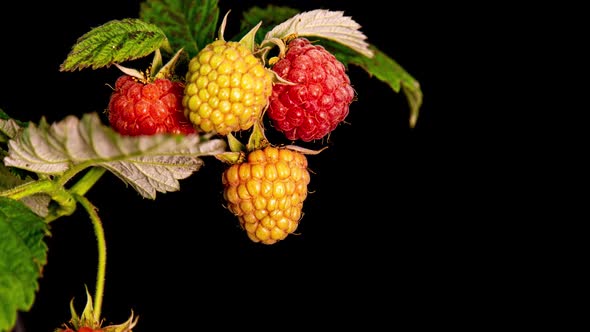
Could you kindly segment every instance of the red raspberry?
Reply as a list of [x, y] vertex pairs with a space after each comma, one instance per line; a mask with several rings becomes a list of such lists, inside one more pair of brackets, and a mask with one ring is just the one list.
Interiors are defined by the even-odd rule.
[[102, 330], [95, 330], [89, 327], [80, 327], [77, 332], [102, 332]]
[[349, 107], [354, 97], [354, 92], [344, 66], [335, 56], [319, 45], [313, 45], [306, 38], [296, 38], [289, 43], [285, 56], [274, 64], [272, 69], [281, 77], [296, 84], [295, 85], [275, 84], [269, 102], [268, 115], [276, 129], [284, 133], [287, 139], [309, 141], [322, 138], [335, 129], [345, 118], [349, 112]]
[[[89, 327], [81, 327], [76, 331], [72, 330], [74, 329], [68, 328], [62, 332], [100, 332], [104, 331], [100, 329], [96, 330], [93, 329]], [[56, 331], [60, 331], [59, 329]]]
[[185, 116], [182, 101], [185, 86], [180, 82], [163, 79], [157, 79], [153, 82], [145, 83], [128, 75], [121, 75], [115, 83], [115, 89], [111, 96], [108, 110], [109, 122], [112, 128], [121, 134], [133, 136], [140, 135], [151, 135], [160, 133], [181, 134], [188, 134], [195, 133], [195, 129]]

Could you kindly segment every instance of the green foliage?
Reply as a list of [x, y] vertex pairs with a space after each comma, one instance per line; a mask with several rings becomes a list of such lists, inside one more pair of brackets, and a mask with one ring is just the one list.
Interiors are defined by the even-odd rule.
[[168, 41], [165, 34], [159, 27], [142, 21], [138, 19], [129, 18], [121, 20], [113, 20], [93, 29], [79, 38], [68, 55], [66, 59], [60, 66], [60, 71], [74, 71], [89, 67], [93, 69], [97, 69], [103, 67], [107, 67], [113, 64], [144, 57], [161, 47], [165, 48], [169, 47]]
[[44, 221], [23, 204], [17, 201], [6, 198], [0, 196], [0, 331], [7, 331], [14, 326], [18, 311], [29, 311], [34, 302], [35, 294], [38, 289], [38, 280], [47, 261], [47, 247], [43, 240], [44, 236], [48, 233], [48, 226]]
[[362, 55], [340, 44], [327, 40], [323, 40], [321, 44], [338, 58], [342, 62], [347, 65], [356, 65], [360, 67], [370, 75], [375, 77], [389, 86], [393, 91], [398, 92], [403, 91], [410, 106], [410, 126], [415, 127], [423, 99], [423, 94], [419, 82], [414, 78], [400, 65], [393, 59], [373, 45], [369, 46], [374, 53], [374, 57], [370, 58]]
[[158, 26], [162, 29], [168, 38], [173, 51], [183, 48], [187, 53], [189, 57], [195, 56], [202, 47], [214, 40], [219, 16], [218, 0], [148, 0], [140, 4], [140, 19]]
[[370, 59], [366, 57], [358, 56], [349, 59], [349, 63], [357, 65], [361, 67], [370, 74], [375, 76], [378, 79], [388, 84], [395, 92], [399, 92], [401, 86], [410, 106], [410, 127], [415, 127], [418, 117], [420, 108], [422, 104], [423, 96], [419, 82], [410, 75], [406, 70], [390, 57], [373, 46], [372, 48], [375, 53], [374, 58]]

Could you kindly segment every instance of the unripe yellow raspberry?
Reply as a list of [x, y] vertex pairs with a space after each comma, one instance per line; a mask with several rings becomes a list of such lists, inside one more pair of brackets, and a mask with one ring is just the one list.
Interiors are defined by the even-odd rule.
[[265, 107], [272, 92], [273, 73], [266, 69], [260, 60], [254, 56], [250, 50], [238, 42], [219, 39], [209, 44], [190, 60], [185, 85], [185, 93], [182, 101], [186, 117], [202, 132], [215, 132], [221, 135], [226, 135], [232, 132], [249, 129], [259, 117]]
[[284, 239], [296, 230], [302, 215], [302, 208], [307, 195], [307, 188], [310, 181], [307, 158], [304, 154], [290, 149], [271, 146], [251, 151], [243, 162], [234, 164], [225, 170], [222, 175], [222, 181], [224, 188], [224, 198], [230, 211], [238, 217], [240, 224], [252, 241], [267, 244], [273, 244]]

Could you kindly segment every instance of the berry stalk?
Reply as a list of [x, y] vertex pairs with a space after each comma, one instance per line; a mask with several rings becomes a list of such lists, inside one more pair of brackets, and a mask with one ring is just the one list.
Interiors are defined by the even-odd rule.
[[106, 171], [106, 169], [102, 167], [92, 167], [78, 182], [71, 187], [70, 192], [73, 194], [77, 194], [81, 196], [85, 195], [88, 190], [99, 180]]
[[34, 194], [46, 192], [47, 193], [51, 191], [55, 188], [55, 184], [49, 179], [45, 179], [36, 181], [28, 182], [21, 185], [10, 188], [0, 192], [0, 196], [18, 200], [23, 198]]
[[100, 321], [102, 303], [104, 295], [104, 290], [106, 270], [106, 254], [107, 252], [104, 231], [101, 220], [94, 205], [85, 197], [77, 194], [73, 194], [73, 197], [82, 205], [89, 215], [94, 228], [95, 235], [97, 240], [98, 258], [98, 264], [95, 289], [93, 309], [94, 319]]

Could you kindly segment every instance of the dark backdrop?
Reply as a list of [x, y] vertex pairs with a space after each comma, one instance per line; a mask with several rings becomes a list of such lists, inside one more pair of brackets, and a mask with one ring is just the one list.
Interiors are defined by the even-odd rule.
[[[342, 10], [360, 23], [369, 41], [391, 56], [421, 83], [425, 101], [415, 130], [408, 127], [409, 107], [404, 97], [358, 68], [351, 66], [349, 74], [359, 98], [351, 106], [348, 120], [330, 135], [330, 147], [319, 155], [310, 157], [311, 184], [298, 234], [270, 247], [250, 242], [236, 220], [222, 205], [220, 176], [224, 165], [208, 157], [202, 170], [182, 182], [180, 192], [159, 194], [154, 202], [143, 198], [112, 175], [106, 174], [86, 196], [97, 206], [104, 225], [108, 244], [107, 277], [103, 313], [108, 323], [125, 321], [132, 310], [141, 317], [136, 331], [196, 330], [193, 325], [224, 327], [238, 324], [253, 328], [363, 326], [384, 325], [387, 329], [412, 321], [422, 323], [454, 319], [458, 313], [436, 314], [451, 299], [469, 303], [471, 292], [458, 293], [478, 275], [479, 251], [474, 251], [485, 237], [482, 230], [465, 221], [483, 217], [481, 211], [473, 213], [469, 188], [480, 180], [476, 175], [466, 184], [462, 178], [479, 161], [463, 157], [470, 150], [460, 138], [462, 129], [456, 125], [461, 100], [448, 82], [454, 71], [448, 60], [467, 55], [453, 54], [456, 23], [435, 4], [399, 2], [386, 6], [380, 1], [363, 1], [353, 5], [340, 1], [277, 1], [303, 10], [319, 8]], [[0, 97], [0, 107], [16, 119], [38, 121], [42, 114], [54, 122], [69, 114], [81, 115], [88, 112], [104, 112], [114, 80], [120, 74], [115, 67], [67, 73], [57, 71], [77, 38], [91, 29], [113, 19], [138, 16], [140, 1], [108, 1], [86, 5], [43, 2], [33, 10], [21, 2], [15, 10], [24, 14], [14, 22], [8, 21], [13, 12], [2, 11], [4, 85]], [[73, 297], [80, 312], [84, 303], [84, 284], [93, 290], [96, 265], [96, 246], [91, 224], [81, 208], [72, 216], [52, 222], [48, 260], [33, 309], [22, 317], [29, 332], [51, 331], [69, 318], [69, 302]], [[227, 29], [237, 29], [240, 11], [254, 4], [265, 5], [264, 1], [221, 1], [222, 13], [231, 8]]]

